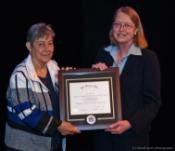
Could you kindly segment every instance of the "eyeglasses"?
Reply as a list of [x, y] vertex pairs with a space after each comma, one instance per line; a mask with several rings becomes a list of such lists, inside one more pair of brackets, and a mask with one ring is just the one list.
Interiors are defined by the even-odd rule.
[[128, 23], [114, 22], [113, 25], [113, 27], [117, 28], [121, 28], [119, 29], [123, 28], [125, 30], [129, 30], [135, 28], [135, 26]]

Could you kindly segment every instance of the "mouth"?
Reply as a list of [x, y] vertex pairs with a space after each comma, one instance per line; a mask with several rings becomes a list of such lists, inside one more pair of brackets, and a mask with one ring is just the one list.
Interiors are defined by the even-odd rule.
[[125, 33], [117, 33], [116, 36], [121, 37], [126, 37], [128, 35]]
[[44, 57], [50, 56], [53, 54], [51, 53], [45, 53], [41, 55], [44, 56], [46, 56]]

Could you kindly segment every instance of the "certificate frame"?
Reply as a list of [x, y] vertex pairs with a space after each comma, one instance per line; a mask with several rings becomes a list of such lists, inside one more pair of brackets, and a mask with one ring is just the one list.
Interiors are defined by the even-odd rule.
[[105, 70], [102, 70], [90, 68], [77, 69], [65, 71], [60, 69], [58, 79], [59, 77], [59, 88], [60, 116], [61, 120], [70, 122], [76, 126], [81, 130], [91, 130], [106, 129], [111, 124], [122, 119], [121, 98], [120, 90], [119, 67], [112, 67]]

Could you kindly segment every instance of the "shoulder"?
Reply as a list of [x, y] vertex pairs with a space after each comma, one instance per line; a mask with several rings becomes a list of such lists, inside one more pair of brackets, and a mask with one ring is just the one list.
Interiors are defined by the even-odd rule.
[[153, 51], [149, 49], [143, 49], [140, 51], [142, 51], [144, 63], [150, 66], [150, 67], [155, 66], [159, 66], [159, 60], [157, 54]]
[[9, 83], [11, 88], [16, 86], [17, 83], [19, 85], [17, 86], [24, 87], [22, 86], [26, 85], [26, 81], [29, 79], [28, 76], [26, 68], [25, 60], [23, 61], [16, 66], [13, 71], [11, 75]]
[[111, 55], [110, 56], [110, 51], [109, 50], [111, 46], [104, 46], [100, 47], [100, 48], [97, 54], [97, 56], [95, 62], [96, 63], [101, 62], [105, 63], [109, 66], [111, 66], [113, 63], [113, 59]]
[[101, 46], [98, 52], [99, 53], [105, 55], [110, 55], [110, 51], [112, 50], [113, 46], [111, 45], [105, 45]]
[[52, 59], [52, 60], [49, 61], [49, 63], [54, 65], [58, 66], [58, 65], [57, 61]]
[[58, 63], [54, 60], [50, 60], [47, 65], [50, 72], [55, 72], [56, 74], [59, 70], [59, 68]]
[[11, 76], [13, 77], [13, 76], [17, 75], [21, 75], [22, 74], [27, 75], [26, 62], [25, 64], [26, 60], [25, 58], [21, 63], [17, 64], [13, 71]]
[[143, 56], [144, 57], [157, 57], [157, 54], [155, 52], [150, 49], [141, 49]]

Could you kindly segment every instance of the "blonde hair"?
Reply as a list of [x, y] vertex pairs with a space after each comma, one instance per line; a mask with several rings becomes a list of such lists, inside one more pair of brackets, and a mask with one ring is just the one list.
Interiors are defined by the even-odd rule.
[[[135, 36], [134, 37], [134, 41], [133, 41], [135, 45], [141, 48], [145, 48], [148, 47], [148, 44], [144, 34], [144, 30], [139, 16], [137, 12], [132, 8], [128, 6], [124, 6], [126, 7], [120, 7], [119, 10], [118, 8], [114, 14], [114, 20], [115, 18], [119, 12], [126, 13], [124, 14], [128, 15], [135, 25], [136, 29], [137, 27], [137, 32]], [[109, 34], [110, 40], [113, 44], [117, 44], [116, 40], [114, 38], [112, 33], [112, 29], [111, 29]]]

